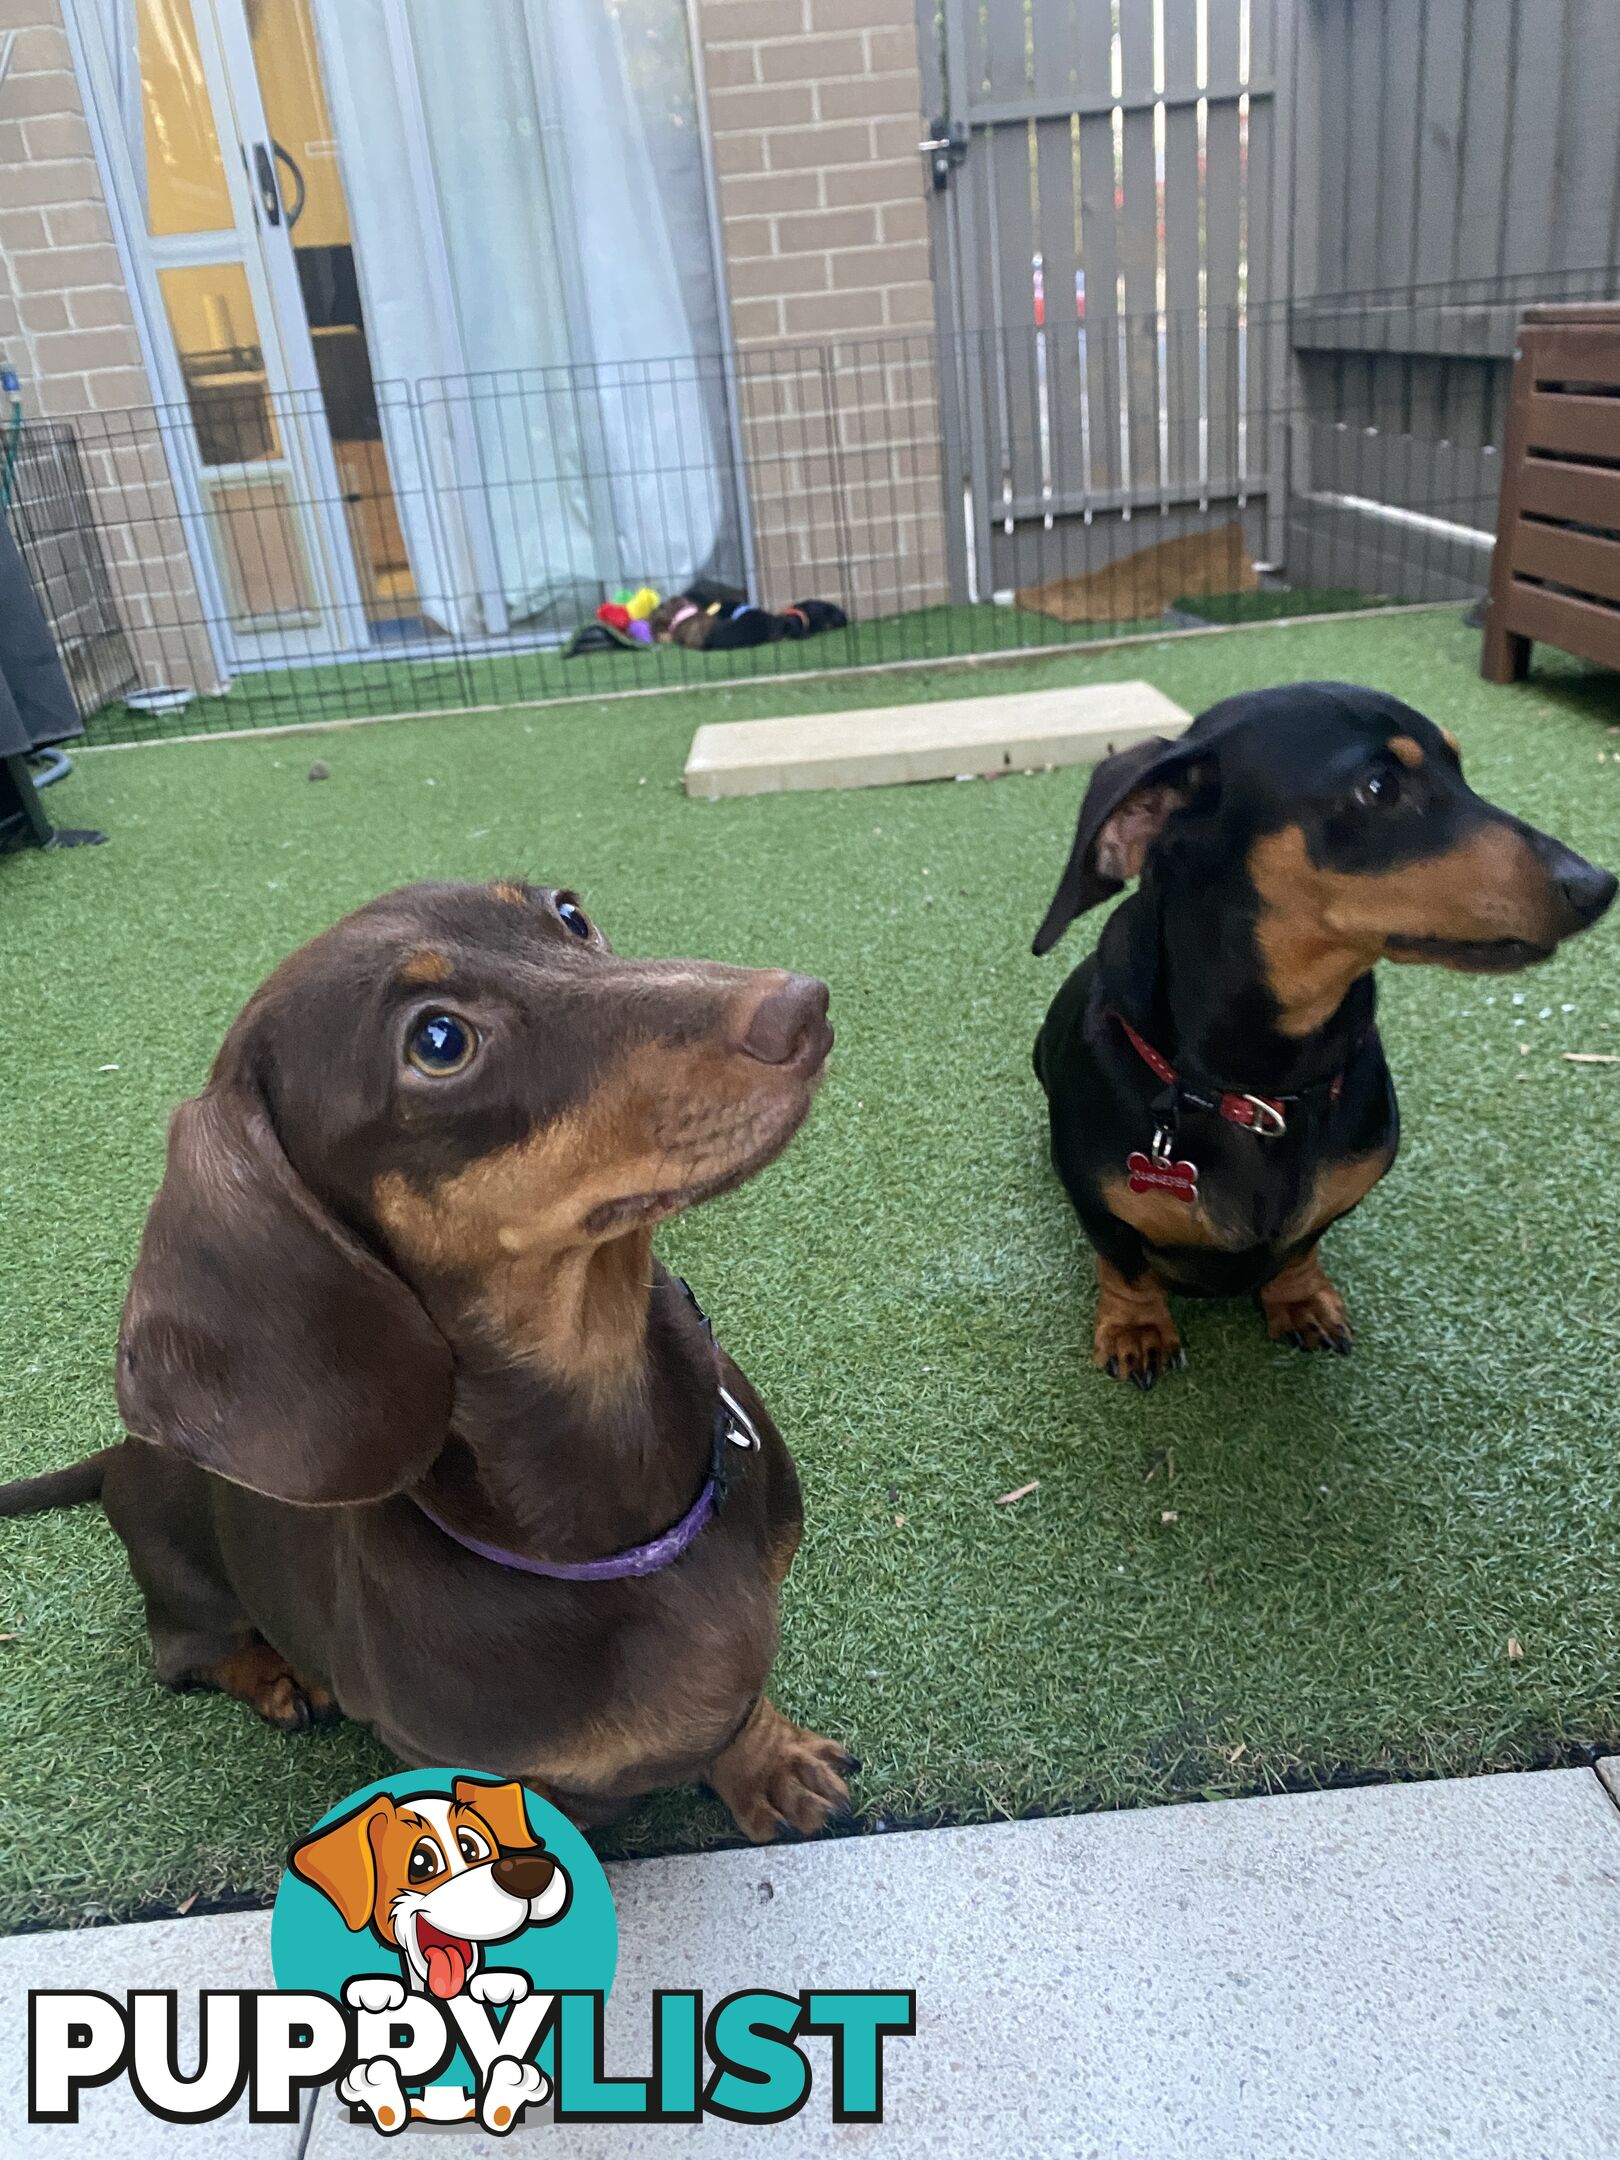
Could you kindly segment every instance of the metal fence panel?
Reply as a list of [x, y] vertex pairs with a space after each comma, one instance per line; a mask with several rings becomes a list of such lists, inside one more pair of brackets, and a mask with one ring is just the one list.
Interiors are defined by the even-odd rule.
[[[1086, 320], [1087, 372], [1112, 397], [1113, 457], [1085, 457], [1081, 430], [1054, 422], [1055, 352], [1082, 353], [1048, 322], [942, 340], [920, 332], [747, 352], [734, 360], [757, 548], [774, 597], [834, 601], [850, 624], [807, 638], [789, 615], [766, 642], [732, 651], [637, 646], [570, 658], [550, 615], [498, 637], [442, 628], [356, 652], [334, 618], [329, 646], [302, 647], [175, 716], [132, 713], [110, 695], [90, 722], [95, 741], [748, 682], [851, 667], [930, 666], [1004, 653], [1053, 651], [1096, 638], [1362, 605], [1478, 597], [1488, 577], [1504, 422], [1502, 329], [1525, 299], [1607, 295], [1617, 281], [1548, 274], [1533, 282], [1412, 288], [1299, 308], [1166, 309]], [[643, 364], [501, 385], [486, 378], [392, 386], [394, 404], [415, 417], [424, 451], [451, 438], [448, 418], [463, 412], [487, 452], [482, 469], [419, 468], [443, 525], [524, 518], [560, 486], [611, 481], [639, 508], [639, 547], [655, 584], [685, 523], [682, 488], [715, 479], [689, 462], [720, 453], [662, 440], [645, 470], [624, 466], [625, 420], [656, 387], [657, 368]], [[193, 661], [223, 624], [192, 577], [177, 519], [150, 483], [168, 440], [195, 417], [179, 408], [83, 416], [72, 424], [73, 462], [88, 478], [71, 554], [40, 528], [35, 573], [57, 581], [64, 640], [86, 619], [121, 653], [119, 609], [140, 580], [139, 646], [147, 681], [199, 682]], [[940, 384], [981, 413], [984, 437], [1006, 451], [992, 557], [1011, 604], [942, 604], [941, 488], [959, 531], [965, 498], [943, 463]], [[272, 599], [287, 501], [236, 495], [205, 509], [196, 545], [229, 544]], [[536, 463], [528, 421], [542, 396], [588, 405], [602, 466], [580, 476]], [[1147, 486], [1129, 472], [1120, 387], [1139, 346], [1153, 352], [1165, 398]], [[1290, 330], [1303, 342], [1294, 371], [1214, 412], [1206, 380]], [[608, 577], [573, 557], [551, 568], [577, 588], [572, 625], [607, 594]], [[470, 621], [457, 592], [420, 594], [437, 624]], [[42, 422], [26, 423], [23, 455], [34, 471], [51, 448]], [[1295, 445], [1287, 472], [1269, 463], [1279, 440]], [[275, 410], [281, 429], [315, 416]]]
[[64, 422], [36, 422], [20, 430], [10, 471], [10, 495], [4, 509], [60, 654], [81, 715], [90, 715], [137, 681], [135, 659], [111, 581], [75, 429]]

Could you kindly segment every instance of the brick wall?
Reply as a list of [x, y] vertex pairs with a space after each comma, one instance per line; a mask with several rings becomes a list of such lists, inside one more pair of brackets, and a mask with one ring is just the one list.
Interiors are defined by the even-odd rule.
[[74, 420], [96, 504], [115, 593], [144, 681], [183, 681], [207, 690], [215, 681], [197, 588], [153, 416], [154, 390], [145, 370], [58, 0], [0, 0], [0, 36], [18, 31], [10, 70], [0, 84], [0, 354], [21, 376], [25, 414]]
[[764, 597], [779, 604], [807, 593], [842, 599], [852, 612], [866, 617], [939, 601], [946, 596], [939, 401], [931, 345], [934, 317], [914, 0], [700, 0], [700, 32], [740, 379], [739, 399]]

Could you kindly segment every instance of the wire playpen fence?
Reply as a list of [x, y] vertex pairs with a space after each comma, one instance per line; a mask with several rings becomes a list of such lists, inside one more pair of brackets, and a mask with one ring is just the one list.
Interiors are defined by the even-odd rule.
[[[384, 387], [363, 411], [326, 398], [271, 399], [246, 352], [194, 373], [185, 403], [25, 425], [12, 512], [38, 575], [96, 742], [760, 680], [808, 670], [935, 664], [1056, 649], [1093, 640], [1360, 607], [1478, 599], [1487, 587], [1518, 312], [1528, 301], [1609, 297], [1618, 275], [1606, 268], [1333, 296], [1253, 309], [1092, 313], [978, 337], [899, 334], [743, 352], [710, 362], [558, 369]], [[775, 611], [808, 597], [837, 603], [848, 627], [723, 651], [638, 643], [568, 656], [570, 634], [620, 589], [680, 593], [697, 580], [723, 617], [745, 597]], [[60, 473], [77, 474], [64, 520]]]
[[9, 470], [9, 515], [15, 537], [50, 625], [73, 693], [82, 713], [99, 713], [137, 682], [137, 664], [106, 562], [97, 505], [92, 500], [76, 426], [52, 420], [19, 428]]

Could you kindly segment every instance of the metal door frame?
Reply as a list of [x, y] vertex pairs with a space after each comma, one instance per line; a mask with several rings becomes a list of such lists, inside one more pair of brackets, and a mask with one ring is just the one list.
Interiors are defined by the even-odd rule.
[[[133, 116], [124, 111], [96, 0], [64, 0], [64, 16], [143, 355], [155, 397], [154, 417], [204, 609], [204, 627], [222, 680], [243, 669], [343, 658], [371, 648], [302, 299], [283, 230], [284, 267], [278, 273], [246, 166], [247, 143], [268, 140], [249, 48], [247, 81], [236, 83], [241, 64], [226, 57], [231, 10], [244, 45], [247, 30], [241, 1], [192, 0], [192, 12], [233, 224], [212, 232], [155, 238], [148, 232], [144, 201], [124, 129]], [[159, 278], [165, 270], [239, 264], [252, 302], [269, 397], [283, 448], [277, 465], [289, 475], [289, 508], [315, 601], [314, 620], [244, 628], [226, 582], [216, 539], [219, 515], [211, 500], [211, 480], [264, 478], [261, 465], [204, 466], [186, 385]], [[243, 135], [256, 119], [259, 136]], [[297, 311], [289, 310], [288, 277]]]

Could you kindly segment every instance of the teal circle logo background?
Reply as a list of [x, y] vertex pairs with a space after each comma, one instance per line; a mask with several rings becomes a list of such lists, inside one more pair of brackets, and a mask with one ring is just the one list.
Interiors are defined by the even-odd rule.
[[[515, 1937], [487, 1945], [483, 1965], [524, 1970], [537, 1994], [569, 1990], [610, 1992], [615, 1974], [618, 1946], [616, 1914], [605, 1874], [585, 1838], [555, 1807], [524, 1787], [525, 1813], [532, 1833], [567, 1872], [573, 1890], [561, 1920], [529, 1927]], [[283, 1874], [272, 1913], [271, 1956], [276, 1987], [285, 1990], [310, 1990], [340, 1999], [345, 1982], [362, 1974], [404, 1978], [400, 1954], [377, 1939], [368, 1925], [352, 1932], [331, 1899], [288, 1869]], [[307, 1834], [314, 1835], [385, 1795], [403, 1803], [418, 1795], [450, 1797], [456, 1778], [487, 1787], [511, 1782], [472, 1770], [440, 1768], [397, 1773], [360, 1788], [325, 1813]], [[552, 2046], [549, 2037], [537, 2059], [546, 2067]], [[453, 2080], [459, 2073], [460, 2058], [444, 2074]]]

